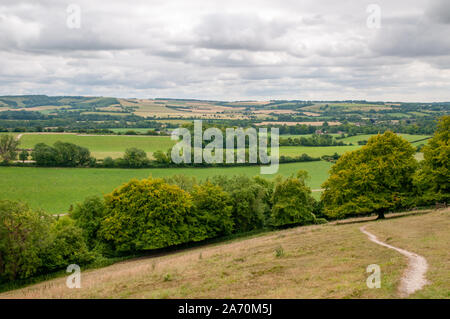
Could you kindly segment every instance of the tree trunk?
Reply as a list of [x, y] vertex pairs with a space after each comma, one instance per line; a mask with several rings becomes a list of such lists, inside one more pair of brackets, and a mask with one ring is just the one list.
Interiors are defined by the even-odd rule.
[[377, 212], [378, 214], [377, 220], [380, 219], [385, 219], [384, 211], [382, 210], [381, 210]]

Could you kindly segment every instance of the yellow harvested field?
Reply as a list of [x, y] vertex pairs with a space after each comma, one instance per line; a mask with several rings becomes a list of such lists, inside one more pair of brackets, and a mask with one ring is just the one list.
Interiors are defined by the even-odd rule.
[[[285, 125], [289, 126], [302, 125], [315, 126], [319, 126], [323, 125], [324, 122], [323, 121], [311, 122], [282, 122], [270, 121], [267, 121], [255, 124], [259, 126], [270, 125]], [[331, 126], [341, 125], [341, 123], [339, 122], [335, 122], [331, 121], [326, 123]]]

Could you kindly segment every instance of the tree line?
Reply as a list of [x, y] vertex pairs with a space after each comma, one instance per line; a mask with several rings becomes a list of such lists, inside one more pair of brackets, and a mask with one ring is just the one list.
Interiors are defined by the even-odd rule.
[[233, 176], [214, 176], [202, 182], [180, 175], [165, 179], [151, 178], [140, 180], [133, 179], [104, 197], [91, 197], [71, 209], [68, 216], [60, 217], [53, 217], [41, 211], [34, 211], [24, 204], [8, 201], [0, 201], [0, 283], [29, 277], [63, 268], [72, 263], [86, 265], [102, 258], [133, 254], [140, 251], [163, 248], [262, 229], [321, 223], [326, 221], [313, 214], [317, 206], [305, 181], [307, 177], [306, 172], [301, 171], [295, 176], [270, 180], [259, 177]]
[[346, 146], [347, 144], [342, 141], [338, 141], [328, 134], [318, 135], [320, 134], [314, 134], [309, 137], [290, 137], [286, 138], [280, 137], [279, 144], [281, 146]]
[[328, 220], [356, 216], [377, 214], [380, 219], [388, 212], [436, 203], [448, 203], [450, 196], [450, 116], [445, 116], [440, 121], [434, 135], [423, 148], [424, 160], [418, 163], [414, 157], [415, 149], [403, 138], [389, 131], [373, 137], [360, 149], [345, 154], [338, 159], [331, 169], [329, 179], [321, 186], [325, 189], [319, 202], [311, 196], [311, 189], [306, 185], [307, 173], [303, 171], [286, 178], [278, 177], [270, 180], [262, 177], [232, 176], [213, 176], [201, 181], [181, 175], [165, 178], [133, 179], [103, 197], [91, 197], [71, 208], [68, 217], [53, 217], [43, 212], [33, 210], [23, 204], [9, 201], [0, 201], [0, 281], [6, 282], [60, 269], [71, 263], [82, 265], [106, 258], [133, 254], [137, 252], [199, 242], [234, 234], [239, 234], [257, 230], [323, 223]]
[[[226, 163], [224, 153], [224, 159], [222, 163], [214, 163], [210, 164], [205, 162], [199, 163], [194, 163], [193, 158], [195, 150], [191, 149], [191, 153], [192, 159], [191, 163], [183, 163], [177, 164], [172, 162], [171, 155], [171, 150], [163, 151], [160, 150], [153, 153], [153, 159], [149, 159], [145, 151], [137, 148], [127, 148], [122, 157], [114, 159], [109, 156], [100, 161], [91, 156], [90, 150], [72, 143], [58, 141], [52, 146], [42, 143], [36, 144], [31, 152], [24, 149], [19, 152], [19, 148], [20, 141], [11, 135], [4, 134], [0, 136], [0, 159], [2, 159], [1, 165], [19, 165], [23, 166], [30, 156], [34, 162], [25, 164], [29, 166], [50, 167], [61, 167], [124, 168], [156, 168], [179, 167], [223, 167], [253, 165], [261, 165], [258, 158], [258, 163], [249, 163], [249, 153], [247, 148], [245, 152], [246, 163]], [[283, 163], [320, 161], [320, 157], [312, 157], [306, 154], [302, 154], [297, 156], [281, 156], [279, 162]], [[22, 163], [12, 163], [18, 156]]]

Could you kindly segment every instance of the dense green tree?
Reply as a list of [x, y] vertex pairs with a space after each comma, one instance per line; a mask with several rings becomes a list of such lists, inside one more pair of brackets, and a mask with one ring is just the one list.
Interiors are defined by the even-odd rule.
[[3, 134], [1, 135], [0, 136], [0, 158], [1, 158], [3, 162], [9, 162], [17, 158], [17, 148], [20, 142], [12, 135], [7, 134]]
[[125, 152], [123, 159], [127, 167], [131, 167], [136, 168], [144, 167], [149, 164], [149, 160], [145, 151], [135, 148], [127, 148]]
[[39, 143], [37, 144], [36, 144], [32, 152], [32, 159], [37, 162], [35, 163], [39, 166], [55, 166], [57, 162], [56, 161], [57, 154], [56, 150], [52, 147], [44, 143]]
[[311, 189], [306, 186], [307, 172], [305, 171], [299, 171], [296, 177], [290, 177], [281, 181], [276, 184], [272, 200], [273, 205], [271, 215], [270, 223], [274, 226], [282, 226], [294, 224], [310, 224], [314, 223], [316, 219], [313, 213], [314, 205], [315, 201], [311, 195]]
[[100, 228], [102, 219], [105, 214], [105, 206], [102, 199], [96, 196], [86, 198], [82, 203], [76, 205], [74, 209], [70, 212], [70, 216], [75, 220], [75, 225], [79, 227], [83, 230], [83, 234], [85, 238], [89, 248], [92, 249], [97, 245], [99, 239], [98, 236], [98, 232]]
[[265, 223], [266, 212], [271, 208], [267, 198], [267, 190], [264, 185], [255, 179], [243, 175], [228, 177], [219, 175], [211, 178], [210, 180], [213, 184], [221, 186], [231, 197], [233, 209], [232, 213], [234, 225], [234, 232], [236, 233], [249, 231], [261, 228]]
[[117, 252], [127, 252], [140, 250], [160, 248], [181, 244], [190, 241], [190, 227], [187, 219], [192, 205], [191, 196], [177, 186], [167, 184], [161, 179], [150, 179], [138, 180], [134, 179], [105, 196], [105, 216], [101, 224], [100, 234], [103, 239], [112, 244]]
[[61, 166], [75, 167], [78, 166], [88, 166], [90, 163], [90, 158], [91, 158], [89, 150], [87, 148], [81, 147], [72, 143], [58, 142], [54, 143], [54, 148], [57, 154], [56, 157], [56, 163]]
[[161, 164], [170, 164], [171, 162], [171, 158], [169, 154], [171, 153], [167, 152], [166, 152], [159, 150], [155, 152], [154, 151], [153, 156], [156, 161], [157, 162]]
[[49, 223], [49, 219], [40, 215], [38, 212], [33, 211], [27, 206], [20, 203], [8, 201], [0, 201], [0, 281], [12, 280], [21, 278], [25, 278], [35, 274], [42, 265], [42, 261], [39, 256], [46, 246]]
[[27, 150], [22, 150], [19, 154], [19, 159], [23, 162], [25, 162], [28, 158], [29, 154]]
[[384, 213], [392, 209], [397, 209], [410, 206], [412, 202], [413, 184], [413, 175], [417, 166], [417, 162], [414, 158], [415, 150], [408, 141], [389, 131], [382, 135], [378, 135], [369, 139], [367, 144], [358, 150], [344, 154], [331, 169], [329, 178], [323, 185], [324, 190], [322, 197], [325, 215], [334, 218], [339, 218], [350, 215], [377, 213], [380, 218], [384, 218]]
[[187, 176], [183, 174], [179, 174], [168, 177], [164, 177], [164, 181], [168, 183], [169, 184], [173, 184], [178, 186], [185, 191], [190, 192], [194, 189], [194, 186], [198, 184], [197, 180], [195, 176]]
[[54, 144], [54, 147], [41, 143], [36, 144], [32, 153], [32, 157], [38, 166], [58, 166], [75, 167], [79, 166], [84, 167], [91, 165], [96, 161], [91, 157], [88, 149], [71, 143], [64, 143], [59, 141]]
[[418, 187], [423, 203], [431, 203], [435, 201], [448, 203], [450, 199], [450, 146], [449, 142], [450, 138], [450, 116], [443, 116], [440, 120], [436, 131], [432, 139], [430, 139], [427, 145], [423, 146], [422, 150], [424, 155], [424, 160], [420, 163], [421, 165], [420, 169], [417, 174], [415, 181]]
[[74, 220], [66, 216], [60, 218], [51, 224], [49, 231], [47, 240], [48, 244], [41, 254], [43, 272], [45, 273], [65, 268], [71, 264], [84, 265], [94, 260], [94, 254], [90, 252], [83, 236], [83, 232], [81, 228], [77, 227]]
[[220, 187], [208, 182], [201, 185], [195, 185], [191, 193], [193, 200], [193, 205], [192, 214], [190, 214], [190, 221], [191, 229], [193, 229], [193, 235], [191, 236], [195, 241], [227, 235], [232, 233], [233, 225], [231, 199], [229, 195]]
[[112, 158], [108, 156], [109, 157], [104, 158], [103, 161], [103, 166], [109, 168], [114, 167], [114, 163], [115, 164], [113, 159]]
[[77, 227], [72, 219], [65, 217], [58, 220], [46, 213], [32, 210], [26, 205], [20, 203], [2, 200], [0, 204], [0, 282], [27, 278], [37, 274], [46, 273], [67, 267], [71, 263], [82, 265], [92, 261], [95, 256], [88, 251], [81, 229]]

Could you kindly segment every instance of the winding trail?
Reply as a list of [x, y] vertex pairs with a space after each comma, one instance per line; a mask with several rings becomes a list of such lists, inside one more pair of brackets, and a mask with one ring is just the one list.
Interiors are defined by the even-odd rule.
[[408, 266], [403, 275], [401, 279], [401, 282], [399, 287], [400, 297], [407, 297], [411, 294], [423, 288], [428, 282], [425, 277], [428, 267], [427, 262], [425, 258], [421, 256], [403, 249], [395, 247], [381, 241], [373, 234], [365, 230], [366, 225], [360, 228], [361, 232], [362, 232], [368, 236], [369, 240], [382, 246], [395, 250], [404, 256], [408, 257]]

